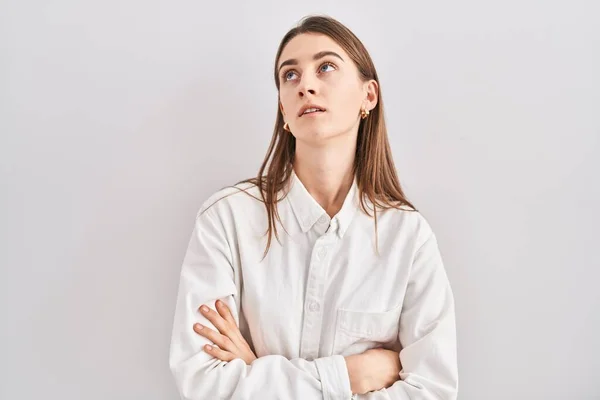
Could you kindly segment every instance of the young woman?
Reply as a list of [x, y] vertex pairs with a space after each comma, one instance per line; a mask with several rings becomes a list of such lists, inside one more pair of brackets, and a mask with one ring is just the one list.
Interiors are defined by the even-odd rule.
[[360, 40], [340, 22], [326, 16], [309, 16], [284, 36], [277, 53], [274, 73], [279, 101], [273, 138], [258, 176], [216, 193], [201, 206], [183, 263], [171, 342], [170, 366], [183, 399], [455, 399], [457, 394], [457, 371], [454, 302], [435, 236], [425, 219], [406, 199], [396, 174], [386, 132], [380, 83], [371, 58]]

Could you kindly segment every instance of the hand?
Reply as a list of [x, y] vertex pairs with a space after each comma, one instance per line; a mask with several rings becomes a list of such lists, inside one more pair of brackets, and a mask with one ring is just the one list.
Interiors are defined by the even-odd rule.
[[399, 375], [402, 368], [399, 357], [399, 353], [394, 351], [381, 348], [369, 349], [363, 353], [345, 357], [349, 374], [352, 393], [363, 394], [368, 392], [390, 387], [395, 382], [400, 379]]
[[224, 302], [217, 300], [216, 305], [217, 311], [212, 310], [208, 306], [204, 305], [199, 308], [200, 312], [219, 330], [215, 331], [198, 323], [194, 324], [193, 328], [196, 333], [208, 339], [217, 346], [205, 345], [204, 348], [207, 353], [223, 361], [229, 362], [234, 359], [239, 358], [243, 360], [249, 365], [257, 358], [244, 338], [241, 333], [230, 310]]

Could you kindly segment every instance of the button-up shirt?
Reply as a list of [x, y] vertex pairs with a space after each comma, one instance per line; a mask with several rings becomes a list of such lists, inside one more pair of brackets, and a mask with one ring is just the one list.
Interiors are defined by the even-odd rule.
[[[247, 184], [220, 190], [204, 202], [198, 211], [190, 241], [182, 264], [170, 349], [170, 366], [181, 396], [186, 399], [372, 399], [455, 399], [458, 387], [454, 301], [435, 236], [429, 224], [419, 212], [407, 209], [378, 210], [377, 231], [372, 217], [363, 212], [355, 180], [339, 212], [331, 219], [293, 172], [284, 197], [277, 205], [282, 224], [265, 257], [267, 214], [257, 187]], [[202, 351], [209, 340], [193, 331], [196, 322], [217, 330], [198, 310], [203, 303], [214, 309], [219, 298], [229, 306], [242, 333], [258, 358], [249, 366], [240, 358], [226, 363]], [[376, 346], [398, 351], [402, 368], [398, 380], [390, 387], [353, 397], [344, 356], [361, 353]]]

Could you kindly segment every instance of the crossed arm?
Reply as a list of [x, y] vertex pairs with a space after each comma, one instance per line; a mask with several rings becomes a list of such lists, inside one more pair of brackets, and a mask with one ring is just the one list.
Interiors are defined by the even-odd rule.
[[[394, 353], [394, 364], [380, 360], [385, 357], [390, 361], [392, 356], [371, 350], [360, 355], [345, 358], [340, 355], [327, 356], [310, 361], [299, 358], [288, 359], [280, 355], [267, 355], [257, 359], [235, 325], [237, 307], [234, 296], [240, 289], [236, 284], [230, 250], [227, 246], [227, 240], [215, 217], [208, 212], [198, 217], [182, 268], [170, 349], [169, 363], [181, 396], [186, 400], [217, 399], [239, 400], [279, 398], [315, 400], [348, 399], [355, 393], [359, 399], [378, 400], [456, 400], [458, 381], [457, 372], [454, 309], [453, 298], [434, 235], [430, 235], [415, 253], [405, 294], [399, 325], [399, 340], [402, 346], [400, 353]], [[215, 305], [218, 299], [227, 305], [222, 314]], [[199, 335], [193, 326], [201, 320], [205, 326]], [[198, 306], [209, 305], [208, 314], [198, 313]], [[203, 347], [211, 342], [217, 346], [210, 349]], [[396, 367], [401, 369], [398, 375]]]
[[[199, 323], [195, 323], [193, 328], [196, 333], [204, 337], [215, 345], [206, 344], [203, 349], [210, 355], [224, 362], [229, 362], [235, 359], [242, 359], [247, 365], [251, 365], [253, 361], [258, 359], [241, 333], [229, 308], [224, 302], [217, 300], [215, 304], [216, 311], [205, 305], [201, 306], [198, 311], [213, 324], [216, 330], [204, 326]], [[373, 349], [360, 354], [345, 357], [352, 393], [361, 394], [389, 387], [399, 379], [401, 367], [398, 353], [391, 350], [381, 349]]]

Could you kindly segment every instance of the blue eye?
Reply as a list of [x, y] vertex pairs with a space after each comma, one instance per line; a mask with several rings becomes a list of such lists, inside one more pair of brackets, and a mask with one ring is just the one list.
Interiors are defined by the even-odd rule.
[[[297, 74], [295, 70], [291, 70], [284, 72], [282, 75], [282, 80], [285, 82], [292, 80], [293, 76], [293, 75]], [[319, 72], [330, 72], [330, 70], [326, 70], [327, 67], [331, 67], [333, 71], [334, 70], [336, 69], [335, 65], [329, 62], [325, 62], [327, 63], [322, 64], [319, 69]]]
[[296, 72], [292, 71], [289, 71], [284, 74], [284, 78], [286, 81], [291, 79], [290, 76], [291, 75], [292, 75]]
[[335, 69], [334, 65], [330, 63], [326, 63], [322, 65], [320, 69], [322, 73], [323, 72], [327, 72], [329, 71], [324, 71], [323, 68], [326, 67], [330, 67]]

